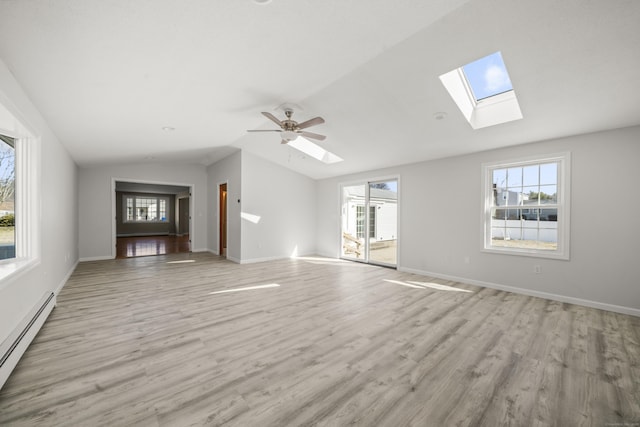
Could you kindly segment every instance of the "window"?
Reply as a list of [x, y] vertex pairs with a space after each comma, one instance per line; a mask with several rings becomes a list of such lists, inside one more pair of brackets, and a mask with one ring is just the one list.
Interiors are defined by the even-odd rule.
[[[364, 239], [365, 231], [365, 205], [356, 205], [356, 237], [359, 239]], [[373, 206], [369, 206], [369, 224], [368, 233], [370, 238], [376, 238], [376, 206], [371, 205]]]
[[356, 208], [356, 236], [359, 240], [364, 238], [365, 214], [365, 209], [364, 205], [357, 205]]
[[500, 51], [492, 54], [455, 69], [440, 76], [441, 81], [458, 107], [473, 129], [478, 129], [517, 120], [523, 117], [505, 64]]
[[167, 222], [167, 208], [168, 198], [164, 197], [140, 196], [124, 195], [124, 214], [125, 222]]
[[0, 135], [0, 260], [15, 258], [16, 254], [15, 248], [16, 244], [15, 221], [15, 204], [14, 200], [15, 190], [15, 139], [4, 135]]
[[504, 163], [483, 164], [485, 200], [483, 218], [485, 231], [484, 246], [485, 251], [565, 259], [569, 258], [569, 153], [547, 157]]
[[[0, 103], [0, 122], [4, 125], [0, 139], [0, 156], [2, 160], [0, 167], [0, 184], [4, 200], [0, 208], [2, 221], [6, 227], [0, 226], [4, 242], [0, 244], [0, 289], [12, 281], [3, 280], [28, 269], [40, 262], [41, 242], [40, 202], [41, 198], [40, 187], [40, 139], [33, 136], [33, 129], [27, 129], [15, 115]], [[11, 212], [13, 212], [13, 226], [11, 226]], [[0, 102], [4, 99], [0, 95]]]
[[376, 206], [372, 204], [369, 208], [369, 237], [375, 239], [376, 237]]

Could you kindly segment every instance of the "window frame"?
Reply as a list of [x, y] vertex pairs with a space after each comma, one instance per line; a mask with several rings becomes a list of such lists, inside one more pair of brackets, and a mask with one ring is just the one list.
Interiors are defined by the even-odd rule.
[[[170, 222], [171, 218], [169, 218], [170, 210], [169, 206], [171, 198], [164, 195], [150, 195], [122, 194], [122, 222], [128, 224], [161, 224]], [[128, 217], [127, 206], [128, 199], [132, 199], [133, 201], [134, 218], [136, 217], [135, 213], [136, 207], [136, 199], [155, 199], [159, 218], [160, 214], [160, 209], [161, 201], [164, 201], [165, 207], [165, 220], [158, 219], [154, 220], [139, 220], [135, 219], [129, 220]]]
[[17, 162], [17, 151], [16, 147], [17, 143], [17, 138], [11, 137], [0, 131], [0, 144], [5, 144], [13, 149], [13, 170], [14, 168], [13, 177], [13, 196], [14, 208], [13, 212], [14, 216], [13, 251], [13, 256], [5, 258], [1, 258], [0, 261], [14, 260], [18, 257], [17, 244], [17, 229], [15, 223], [16, 213], [15, 209], [16, 199], [16, 183], [18, 175], [16, 170]]
[[[483, 198], [482, 209], [482, 252], [521, 256], [566, 260], [570, 260], [570, 171], [571, 157], [569, 152], [559, 153], [483, 163], [482, 167], [481, 192]], [[491, 244], [492, 215], [493, 203], [493, 171], [497, 169], [504, 169], [544, 164], [547, 163], [557, 163], [557, 200], [553, 207], [557, 209], [557, 250], [547, 250], [531, 248], [519, 248], [495, 246]], [[520, 207], [512, 207], [516, 209], [543, 209], [548, 205], [524, 205]], [[505, 209], [512, 209], [508, 205]]]
[[40, 170], [40, 138], [32, 136], [22, 127], [19, 132], [12, 132], [2, 129], [2, 134], [13, 138], [15, 142], [15, 191], [14, 195], [15, 235], [15, 257], [0, 260], [0, 290], [14, 279], [40, 263]]

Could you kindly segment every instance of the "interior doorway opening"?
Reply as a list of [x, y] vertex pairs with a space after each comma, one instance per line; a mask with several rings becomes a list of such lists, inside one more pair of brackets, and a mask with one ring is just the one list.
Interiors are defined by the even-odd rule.
[[219, 213], [218, 217], [219, 219], [218, 223], [219, 249], [219, 255], [226, 257], [227, 255], [227, 188], [227, 184], [226, 182], [219, 185], [219, 189], [218, 193], [219, 197], [218, 203]]
[[127, 181], [113, 179], [113, 209], [114, 213], [113, 234], [113, 258], [122, 258], [161, 255], [176, 253], [189, 253], [191, 249], [191, 212], [193, 200], [192, 193], [192, 186], [175, 184]]

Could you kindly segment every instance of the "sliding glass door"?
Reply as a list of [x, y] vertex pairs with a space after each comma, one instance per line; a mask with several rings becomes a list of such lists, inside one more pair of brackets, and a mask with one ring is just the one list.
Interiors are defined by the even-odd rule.
[[391, 180], [374, 181], [358, 184], [342, 186], [341, 240], [342, 244], [341, 254], [343, 258], [350, 259], [382, 265], [395, 267], [397, 263], [397, 235], [398, 187], [396, 178]]

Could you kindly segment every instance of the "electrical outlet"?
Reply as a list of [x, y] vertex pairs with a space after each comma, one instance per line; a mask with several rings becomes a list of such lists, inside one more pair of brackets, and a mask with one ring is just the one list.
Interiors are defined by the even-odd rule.
[[534, 273], [537, 274], [541, 274], [542, 272], [542, 270], [540, 265], [534, 265]]

